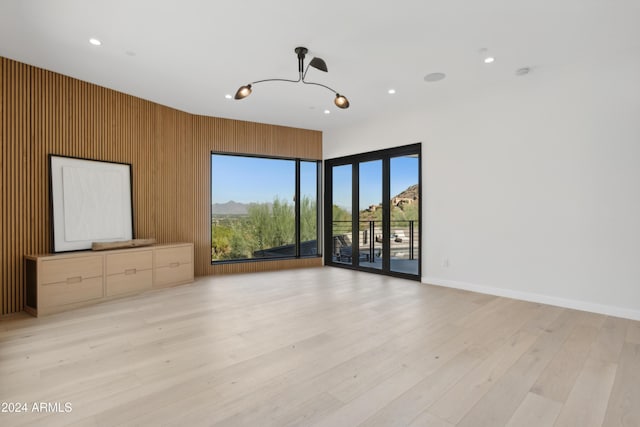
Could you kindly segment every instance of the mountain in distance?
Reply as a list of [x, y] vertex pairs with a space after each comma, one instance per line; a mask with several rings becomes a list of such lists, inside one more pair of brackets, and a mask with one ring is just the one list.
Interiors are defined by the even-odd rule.
[[[236, 216], [248, 215], [249, 209], [252, 206], [257, 204], [255, 203], [246, 203], [236, 202], [232, 200], [225, 203], [215, 203], [211, 205], [212, 211], [212, 215], [216, 215], [229, 216], [238, 215]], [[273, 203], [260, 203], [260, 205], [266, 204], [271, 210], [272, 204]]]
[[[404, 210], [404, 206], [411, 205], [415, 205], [419, 204], [420, 197], [419, 190], [419, 185], [415, 184], [410, 186], [398, 194], [392, 197], [390, 201], [391, 205], [399, 208]], [[362, 213], [369, 212], [374, 212], [382, 208], [382, 204], [380, 204], [367, 207], [363, 207], [361, 211]]]
[[394, 198], [403, 199], [415, 200], [419, 200], [419, 186], [420, 185], [416, 184], [409, 187], [394, 197]]
[[248, 215], [248, 206], [250, 205], [233, 201], [229, 201], [225, 203], [215, 203], [211, 205], [212, 210], [212, 214], [217, 215]]
[[[211, 210], [213, 215], [248, 215], [248, 211], [251, 204], [247, 203], [242, 203], [231, 200], [225, 203], [215, 203], [211, 205]], [[409, 187], [392, 198], [392, 204], [399, 207], [408, 204], [418, 203], [419, 199], [419, 186], [417, 184]], [[374, 211], [380, 208], [380, 204], [375, 206], [369, 207], [368, 211]]]

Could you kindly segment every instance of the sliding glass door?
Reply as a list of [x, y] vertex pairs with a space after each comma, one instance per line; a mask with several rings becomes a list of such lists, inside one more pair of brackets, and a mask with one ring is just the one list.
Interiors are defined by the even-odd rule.
[[378, 269], [382, 269], [384, 242], [382, 238], [383, 234], [382, 207], [383, 194], [382, 175], [382, 160], [374, 160], [368, 161], [358, 162], [359, 184], [359, 205], [357, 210], [359, 223], [358, 232], [358, 241], [361, 253], [358, 259], [358, 266]]
[[390, 208], [390, 267], [391, 271], [418, 275], [418, 260], [420, 256], [420, 202], [420, 172], [419, 168], [420, 160], [419, 155], [406, 155], [391, 158], [389, 176], [391, 193]]
[[420, 174], [421, 144], [407, 146], [327, 160], [325, 164], [325, 222], [325, 264], [415, 279], [419, 280], [421, 274], [420, 259], [421, 178]]
[[353, 243], [352, 198], [352, 166], [348, 164], [346, 165], [339, 165], [332, 168], [331, 173], [334, 178], [331, 192], [333, 199], [330, 227], [327, 227], [332, 230], [331, 243], [332, 262], [343, 264], [352, 264], [353, 254]]

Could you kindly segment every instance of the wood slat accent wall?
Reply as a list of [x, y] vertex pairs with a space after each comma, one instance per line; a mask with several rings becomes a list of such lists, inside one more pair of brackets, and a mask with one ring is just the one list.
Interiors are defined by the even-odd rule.
[[210, 151], [220, 151], [318, 159], [322, 158], [322, 132], [194, 115], [65, 76], [0, 57], [0, 251], [0, 315], [22, 311], [25, 300], [23, 255], [49, 252], [51, 245], [48, 176], [48, 153], [109, 161], [132, 163], [133, 172], [134, 218], [135, 236], [141, 238], [154, 237], [161, 243], [187, 241], [195, 244], [195, 272], [196, 276], [274, 270], [322, 265], [321, 258], [215, 265], [210, 265]]

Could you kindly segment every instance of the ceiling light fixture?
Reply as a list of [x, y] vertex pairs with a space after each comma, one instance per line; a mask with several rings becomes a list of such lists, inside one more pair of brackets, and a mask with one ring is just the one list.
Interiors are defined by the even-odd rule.
[[350, 104], [348, 100], [345, 96], [340, 94], [331, 88], [325, 85], [319, 83], [306, 81], [305, 79], [309, 66], [325, 72], [329, 71], [325, 62], [325, 61], [320, 58], [315, 57], [311, 60], [306, 69], [304, 67], [304, 62], [305, 56], [308, 52], [308, 49], [304, 47], [296, 47], [294, 51], [297, 55], [298, 61], [298, 70], [299, 76], [297, 80], [285, 79], [268, 79], [255, 81], [249, 84], [240, 87], [234, 96], [236, 100], [244, 99], [252, 93], [252, 86], [259, 83], [274, 81], [280, 81], [297, 83], [300, 82], [307, 84], [319, 86], [323, 87], [333, 92], [336, 96], [334, 100], [335, 105], [343, 109], [349, 108]]
[[95, 46], [99, 46], [103, 43], [101, 41], [95, 38], [90, 38], [89, 41], [89, 43]]
[[396, 90], [394, 89], [389, 89], [388, 92], [388, 94], [395, 94], [396, 92]]
[[484, 63], [487, 64], [493, 63], [495, 60], [495, 58], [493, 57], [487, 57], [484, 59]]
[[227, 99], [232, 99], [232, 95], [230, 94], [226, 94], [225, 97]]

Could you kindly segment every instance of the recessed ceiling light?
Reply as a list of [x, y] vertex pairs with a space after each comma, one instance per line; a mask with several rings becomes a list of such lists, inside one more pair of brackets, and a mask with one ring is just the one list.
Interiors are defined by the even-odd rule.
[[396, 92], [396, 90], [394, 89], [389, 89], [388, 92], [388, 94], [395, 94]]
[[493, 57], [487, 57], [484, 59], [484, 63], [487, 64], [493, 63], [495, 60], [495, 58]]
[[225, 97], [227, 99], [231, 99], [233, 98], [231, 94], [226, 94]]
[[324, 110], [324, 114], [330, 114], [330, 110], [326, 109]]
[[441, 72], [435, 72], [433, 73], [427, 74], [423, 79], [427, 82], [436, 82], [442, 80], [446, 77], [446, 74]]
[[103, 43], [98, 39], [94, 38], [90, 38], [89, 41], [89, 43], [95, 46], [99, 46]]

